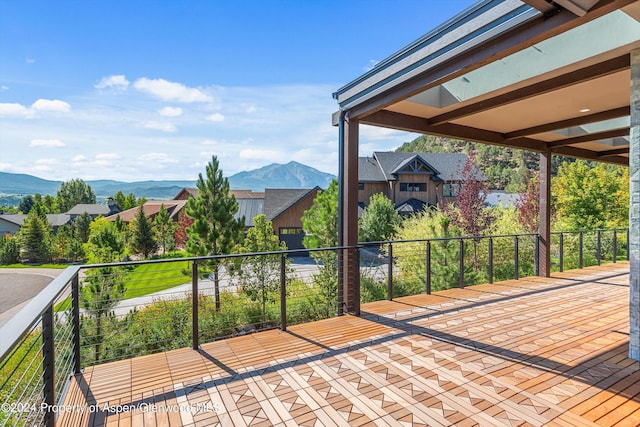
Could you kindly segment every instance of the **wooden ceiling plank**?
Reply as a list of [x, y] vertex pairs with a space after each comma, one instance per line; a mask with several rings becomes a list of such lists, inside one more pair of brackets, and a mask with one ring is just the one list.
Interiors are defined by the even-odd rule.
[[552, 148], [557, 147], [573, 145], [588, 142], [593, 142], [605, 139], [627, 136], [629, 135], [629, 127], [621, 128], [587, 134], [574, 137], [567, 138], [560, 140], [546, 143]]
[[583, 125], [627, 116], [630, 114], [630, 109], [628, 105], [625, 106], [609, 110], [558, 121], [509, 132], [505, 134], [505, 139], [509, 140], [521, 137], [568, 128], [570, 127]]
[[437, 125], [449, 122], [498, 107], [526, 99], [600, 77], [612, 74], [629, 68], [630, 64], [630, 59], [629, 55], [623, 55], [615, 58], [561, 75], [490, 98], [472, 104], [466, 105], [446, 113], [435, 116], [429, 119], [430, 125]]

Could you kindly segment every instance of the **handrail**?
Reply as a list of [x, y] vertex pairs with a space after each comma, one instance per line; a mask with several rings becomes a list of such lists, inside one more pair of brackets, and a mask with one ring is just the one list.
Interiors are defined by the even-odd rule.
[[[337, 252], [352, 251], [348, 258], [354, 262], [353, 277], [346, 278], [341, 268], [337, 274], [346, 281], [353, 280], [356, 301], [355, 314], [359, 315], [360, 287], [360, 249], [375, 246], [386, 252], [386, 260], [379, 264], [387, 264], [386, 275], [387, 299], [392, 300], [394, 296], [395, 269], [401, 268], [399, 258], [416, 256], [422, 263], [421, 279], [425, 285], [422, 292], [431, 293], [432, 265], [436, 261], [437, 249], [436, 243], [446, 241], [457, 242], [457, 251], [449, 263], [458, 269], [457, 283], [461, 288], [473, 282], [473, 276], [465, 284], [465, 268], [470, 269], [471, 265], [465, 262], [465, 249], [474, 253], [474, 268], [477, 268], [475, 252], [480, 244], [486, 244], [488, 269], [487, 276], [490, 283], [494, 281], [494, 241], [502, 238], [508, 241], [500, 247], [513, 249], [512, 265], [507, 257], [508, 272], [513, 267], [514, 279], [520, 276], [520, 242], [526, 255], [522, 260], [525, 274], [538, 273], [539, 235], [535, 233], [484, 236], [462, 236], [374, 242], [361, 242], [353, 246], [260, 252], [237, 254], [89, 264], [71, 266], [67, 268], [4, 325], [0, 329], [0, 363], [11, 361], [14, 352], [20, 350], [20, 342], [31, 339], [30, 333], [41, 327], [42, 347], [42, 358], [44, 385], [42, 391], [46, 405], [56, 404], [56, 391], [53, 379], [60, 374], [62, 379], [70, 374], [79, 373], [81, 368], [81, 348], [79, 278], [82, 271], [97, 268], [134, 266], [180, 262], [191, 263], [191, 346], [195, 349], [199, 348], [200, 335], [206, 330], [199, 328], [198, 309], [200, 291], [198, 287], [198, 265], [214, 260], [231, 260], [252, 257], [278, 257], [280, 311], [280, 320], [261, 323], [263, 328], [279, 327], [285, 331], [287, 327], [287, 312], [288, 275], [286, 256], [332, 251]], [[613, 263], [617, 260], [618, 242], [618, 232], [624, 228], [591, 230], [575, 230], [551, 233], [560, 236], [559, 270], [564, 269], [564, 236], [575, 234], [579, 235], [579, 265], [583, 266], [584, 234], [595, 233], [594, 240], [587, 240], [587, 246], [591, 252], [595, 250], [595, 258], [599, 266], [602, 259], [602, 231], [613, 232], [612, 247]], [[56, 373], [54, 341], [54, 328], [72, 326], [66, 336], [63, 348], [74, 353], [66, 359], [65, 366], [73, 366]], [[71, 294], [72, 305], [56, 324], [55, 303], [67, 297], [66, 293]], [[337, 295], [325, 299], [338, 306], [337, 315], [343, 314], [339, 285]], [[410, 255], [402, 251], [401, 245], [413, 243]], [[100, 358], [99, 343], [95, 349], [96, 363], [110, 359]], [[220, 309], [216, 276], [216, 311]], [[46, 413], [45, 423], [49, 423], [51, 415]], [[326, 315], [336, 315], [335, 311], [330, 314], [328, 305]], [[225, 332], [212, 338], [227, 336]], [[500, 268], [504, 269], [504, 261], [500, 261]], [[531, 257], [535, 267], [531, 270]], [[263, 302], [263, 318], [266, 319]], [[158, 351], [151, 348], [142, 351]], [[629, 243], [627, 234], [627, 257]], [[235, 273], [227, 271], [232, 278]], [[595, 240], [597, 248], [592, 248]], [[128, 356], [127, 352], [119, 356]]]
[[18, 342], [22, 339], [35, 324], [39, 322], [43, 314], [64, 291], [67, 285], [78, 273], [83, 266], [71, 266], [67, 268], [32, 299], [15, 315], [6, 322], [0, 329], [0, 360], [4, 359]]

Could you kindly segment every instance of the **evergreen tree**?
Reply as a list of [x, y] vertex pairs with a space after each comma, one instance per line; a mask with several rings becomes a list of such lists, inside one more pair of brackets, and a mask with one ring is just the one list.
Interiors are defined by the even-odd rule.
[[135, 207], [138, 205], [138, 201], [133, 193], [129, 193], [126, 197], [123, 192], [119, 190], [113, 197], [113, 199], [118, 207], [122, 210], [127, 210]]
[[[206, 167], [206, 180], [200, 173], [197, 183], [199, 193], [197, 198], [190, 197], [186, 205], [186, 213], [193, 219], [193, 223], [187, 230], [188, 237], [187, 248], [189, 253], [199, 256], [229, 254], [240, 239], [244, 226], [244, 217], [238, 220], [234, 217], [239, 208], [234, 196], [229, 194], [229, 183], [227, 178], [223, 177], [217, 158], [214, 155]], [[216, 259], [209, 263], [213, 267], [216, 309], [220, 309], [219, 273], [220, 263]]]
[[51, 244], [51, 231], [45, 216], [38, 213], [36, 209], [32, 209], [22, 226], [19, 233], [21, 242], [22, 254], [24, 259], [34, 262], [39, 262], [51, 260], [52, 251]]
[[21, 200], [18, 206], [18, 210], [23, 214], [27, 215], [35, 204], [36, 203], [34, 197], [31, 195], [25, 195]]
[[[333, 180], [327, 189], [319, 193], [310, 209], [304, 212], [302, 218], [303, 228], [306, 234], [303, 240], [305, 247], [310, 249], [314, 248], [333, 247], [338, 246], [338, 186], [337, 181]], [[336, 307], [337, 301], [338, 271], [338, 251], [330, 251], [319, 251], [310, 253], [318, 267], [318, 271], [313, 277], [313, 284], [319, 288], [320, 293], [313, 305], [321, 317], [328, 317], [332, 315], [331, 311]]]
[[73, 224], [75, 231], [76, 236], [84, 243], [88, 241], [90, 233], [90, 228], [92, 221], [90, 216], [86, 211], [78, 216], [74, 219]]
[[130, 225], [130, 235], [131, 237], [129, 242], [132, 252], [136, 254], [142, 254], [145, 259], [155, 252], [158, 248], [158, 245], [155, 239], [152, 221], [145, 215], [142, 204], [136, 212], [133, 220]]
[[160, 209], [154, 219], [154, 229], [157, 243], [162, 250], [162, 254], [164, 255], [167, 249], [173, 248], [175, 244], [175, 239], [174, 234], [177, 228], [177, 224], [172, 220], [166, 207], [162, 204]]

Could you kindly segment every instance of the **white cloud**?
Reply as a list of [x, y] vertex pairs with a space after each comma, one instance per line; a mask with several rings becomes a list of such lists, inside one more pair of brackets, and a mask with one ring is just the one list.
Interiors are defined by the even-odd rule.
[[214, 122], [221, 122], [225, 120], [225, 116], [219, 113], [214, 113], [206, 117], [207, 120]]
[[171, 123], [167, 122], [148, 121], [150, 122], [145, 123], [144, 127], [148, 129], [153, 129], [171, 133], [172, 132], [176, 132], [177, 130], [176, 126]]
[[212, 102], [213, 98], [198, 89], [187, 87], [179, 83], [172, 82], [162, 79], [156, 79], [140, 78], [134, 83], [134, 87], [140, 91], [159, 98], [165, 101], [174, 101], [186, 103], [205, 102]]
[[108, 89], [106, 88], [114, 89], [118, 91], [123, 91], [127, 89], [130, 83], [126, 78], [125, 75], [110, 75], [112, 76], [103, 77], [94, 87], [98, 89]]
[[261, 160], [271, 162], [282, 162], [284, 157], [282, 152], [278, 150], [249, 149], [245, 149], [240, 151], [239, 155], [241, 159], [246, 160]]
[[0, 116], [30, 117], [33, 116], [33, 111], [22, 105], [17, 103], [0, 103]]
[[256, 109], [255, 105], [250, 105], [246, 107], [245, 111], [247, 114], [251, 114], [256, 112], [257, 111], [257, 107]]
[[36, 164], [40, 164], [42, 165], [46, 164], [47, 165], [51, 165], [58, 164], [58, 160], [57, 159], [49, 158], [41, 158], [43, 159], [38, 159], [36, 160]]
[[166, 117], [177, 117], [182, 115], [183, 113], [183, 109], [178, 107], [164, 107], [158, 111], [159, 114]]
[[61, 140], [57, 139], [33, 139], [30, 143], [30, 147], [41, 147], [46, 148], [63, 147], [67, 146]]
[[26, 57], [25, 60], [26, 63], [31, 64], [35, 63], [36, 62], [35, 59], [28, 57]]
[[9, 89], [9, 87], [5, 85], [1, 85], [0, 87], [0, 91], [8, 91]]
[[76, 155], [72, 159], [71, 158], [72, 162], [83, 162], [87, 160], [86, 156], [82, 155]]
[[119, 154], [115, 153], [100, 153], [95, 156], [96, 160], [118, 160], [122, 158]]
[[59, 100], [38, 99], [32, 104], [31, 109], [38, 111], [61, 112], [68, 112], [72, 109], [69, 103]]
[[151, 162], [164, 164], [169, 163], [178, 163], [178, 160], [166, 153], [161, 153], [153, 152], [142, 155], [139, 159], [145, 162]]

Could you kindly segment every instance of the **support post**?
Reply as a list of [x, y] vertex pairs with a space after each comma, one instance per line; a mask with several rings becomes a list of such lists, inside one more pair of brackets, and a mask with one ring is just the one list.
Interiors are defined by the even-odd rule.
[[493, 238], [489, 236], [488, 247], [488, 280], [490, 284], [493, 284], [494, 276], [494, 269], [493, 248]]
[[630, 55], [631, 84], [630, 89], [630, 147], [629, 158], [630, 176], [629, 243], [630, 265], [630, 302], [629, 306], [630, 316], [629, 358], [640, 361], [640, 49], [635, 49]]
[[[342, 166], [340, 177], [341, 189], [339, 223], [339, 245], [345, 247], [356, 247], [358, 242], [358, 154], [359, 132], [359, 121], [349, 118], [348, 113], [344, 115], [341, 134], [343, 139], [341, 146]], [[356, 288], [358, 284], [353, 281], [355, 268], [354, 255], [352, 249], [342, 250], [341, 259], [341, 284], [338, 286], [342, 288], [344, 306], [347, 312], [356, 312], [360, 301], [356, 301]]]
[[540, 153], [539, 168], [540, 189], [539, 202], [539, 276], [544, 277], [549, 277], [551, 272], [551, 224], [550, 220], [551, 188], [551, 149], [547, 148], [545, 152]]
[[388, 244], [388, 257], [389, 261], [388, 263], [387, 286], [387, 291], [388, 295], [387, 300], [392, 302], [393, 298], [393, 246], [390, 241]]
[[431, 241], [427, 241], [426, 246], [426, 279], [425, 277], [426, 283], [426, 294], [431, 294], [432, 289], [431, 288]]

